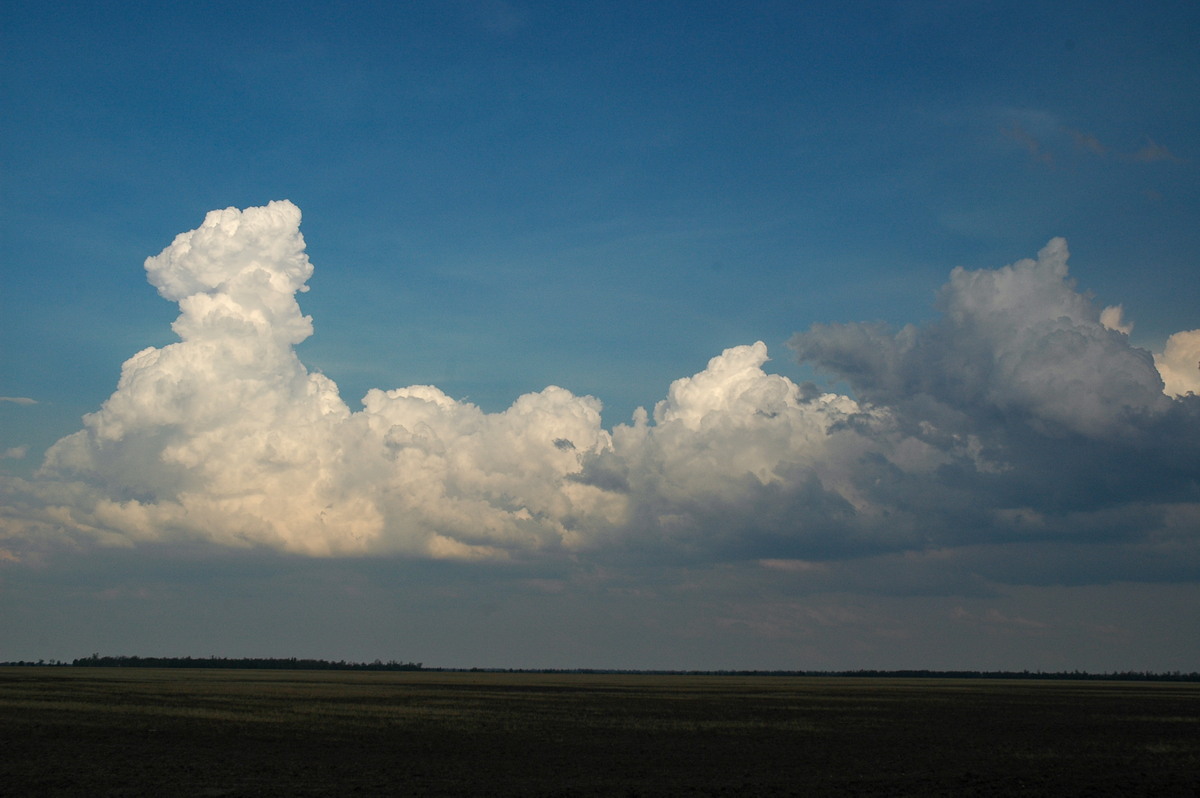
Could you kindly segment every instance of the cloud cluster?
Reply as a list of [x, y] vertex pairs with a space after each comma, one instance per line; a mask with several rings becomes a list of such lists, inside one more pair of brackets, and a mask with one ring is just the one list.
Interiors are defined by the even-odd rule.
[[677, 380], [651, 413], [639, 409], [630, 423], [604, 428], [599, 400], [554, 387], [519, 397], [506, 411], [488, 414], [429, 385], [370, 391], [352, 413], [332, 381], [303, 367], [293, 348], [313, 332], [295, 299], [312, 272], [299, 229], [300, 210], [285, 200], [260, 208], [216, 210], [145, 265], [161, 296], [179, 304], [178, 343], [137, 353], [124, 364], [117, 390], [79, 431], [54, 444], [34, 480], [6, 482], [0, 526], [12, 550], [62, 538], [114, 545], [194, 541], [322, 556], [384, 554], [486, 560], [608, 558], [684, 562], [761, 560], [776, 571], [805, 572], [805, 563], [983, 546], [1006, 541], [1106, 541], [1134, 547], [1174, 547], [1195, 565], [1200, 514], [1200, 400], [1194, 395], [1200, 331], [1179, 333], [1158, 358], [1130, 345], [1119, 310], [1098, 311], [1069, 281], [1066, 243], [1055, 239], [1036, 258], [993, 271], [955, 270], [940, 296], [938, 321], [895, 331], [878, 324], [817, 325], [790, 341], [797, 357], [850, 383], [853, 398], [764, 372], [768, 349], [762, 342], [728, 349], [697, 374]]
[[1200, 522], [1200, 398], [1182, 391], [1186, 379], [1158, 369], [1155, 362], [1177, 364], [1196, 332], [1176, 334], [1166, 355], [1158, 357], [1130, 345], [1119, 310], [1098, 311], [1089, 298], [1077, 292], [1068, 275], [1066, 242], [1055, 238], [1033, 259], [986, 272], [955, 269], [938, 299], [941, 318], [932, 323], [892, 330], [877, 324], [816, 325], [789, 342], [799, 358], [846, 381], [865, 405], [888, 408], [903, 433], [925, 443], [948, 458], [932, 479], [914, 479], [910, 471], [880, 468], [871, 492], [873, 501], [909, 509], [938, 544], [1054, 540], [1183, 546], [1194, 558]]

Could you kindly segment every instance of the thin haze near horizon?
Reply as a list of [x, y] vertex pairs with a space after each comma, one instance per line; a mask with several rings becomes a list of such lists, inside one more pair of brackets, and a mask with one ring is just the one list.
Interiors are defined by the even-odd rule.
[[336, 10], [302, 4], [123, 9], [7, 3], [3, 12], [4, 202], [0, 356], [0, 661], [110, 654], [401, 659], [448, 666], [609, 668], [1195, 670], [1200, 648], [1200, 286], [1198, 279], [1200, 13], [1191, 4], [838, 4], [547, 4], [492, 1]]

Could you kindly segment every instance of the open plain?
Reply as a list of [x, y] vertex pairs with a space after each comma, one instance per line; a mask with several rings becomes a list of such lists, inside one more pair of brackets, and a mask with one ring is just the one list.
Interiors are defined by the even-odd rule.
[[98, 796], [451, 795], [635, 796], [716, 795], [1196, 795], [1200, 761], [1200, 683], [578, 674], [311, 671], [0, 667], [0, 795]]

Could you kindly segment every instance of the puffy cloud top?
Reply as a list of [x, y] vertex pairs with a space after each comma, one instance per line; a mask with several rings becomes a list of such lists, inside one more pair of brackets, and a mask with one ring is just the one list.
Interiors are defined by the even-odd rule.
[[173, 327], [183, 340], [244, 334], [270, 335], [292, 345], [312, 335], [311, 319], [302, 316], [293, 296], [299, 291], [307, 291], [306, 281], [313, 274], [300, 230], [301, 210], [287, 200], [241, 211], [235, 208], [209, 212], [198, 229], [178, 235], [170, 247], [144, 263], [149, 279], [163, 297], [180, 303], [182, 314]]
[[263, 207], [251, 207], [243, 211], [232, 207], [209, 212], [199, 228], [178, 235], [170, 246], [158, 255], [147, 259], [144, 265], [150, 281], [165, 299], [179, 301], [198, 293], [238, 293], [237, 282], [249, 274], [261, 274], [266, 282], [257, 285], [289, 296], [302, 289], [313, 271], [305, 251], [305, 242], [299, 230], [302, 211], [289, 200], [274, 201]]
[[1163, 353], [1155, 356], [1155, 363], [1163, 378], [1166, 392], [1171, 395], [1182, 396], [1189, 393], [1200, 394], [1200, 329], [1176, 333], [1168, 339]]
[[931, 401], [983, 423], [999, 417], [1052, 434], [1070, 432], [1102, 437], [1127, 426], [1131, 412], [1165, 410], [1169, 403], [1151, 353], [1130, 346], [1126, 335], [1104, 325], [1092, 301], [1077, 292], [1068, 276], [1066, 241], [1054, 238], [1037, 256], [996, 270], [970, 271], [957, 267], [938, 297], [943, 316], [936, 324], [906, 328], [895, 334], [877, 324], [818, 325], [790, 341], [799, 358], [845, 377], [866, 399], [879, 404], [908, 403], [918, 399]]

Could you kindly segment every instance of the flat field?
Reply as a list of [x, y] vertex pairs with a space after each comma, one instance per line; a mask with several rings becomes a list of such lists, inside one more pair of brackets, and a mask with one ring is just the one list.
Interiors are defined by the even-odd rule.
[[781, 677], [228, 670], [0, 667], [0, 795], [136, 796], [149, 795], [542, 795], [547, 796], [968, 795], [1196, 795], [1200, 778], [1200, 683], [856, 679]]

